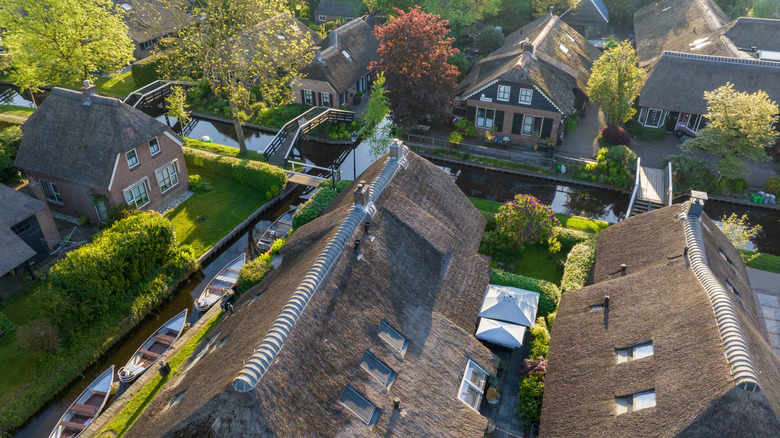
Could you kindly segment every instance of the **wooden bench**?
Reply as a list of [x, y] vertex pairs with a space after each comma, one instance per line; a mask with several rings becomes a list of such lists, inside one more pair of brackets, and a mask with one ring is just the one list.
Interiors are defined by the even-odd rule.
[[97, 414], [98, 410], [98, 406], [95, 406], [78, 403], [74, 403], [70, 410], [74, 412], [88, 416], [93, 417]]
[[172, 344], [175, 340], [175, 337], [170, 336], [162, 334], [155, 334], [153, 337], [158, 340], [168, 344], [168, 345]]
[[240, 271], [235, 269], [229, 268], [227, 268], [227, 271], [235, 273], [240, 273]]
[[64, 427], [81, 431], [82, 430], [86, 429], [87, 425], [85, 424], [78, 423], [66, 421], [62, 420], [59, 424]]
[[143, 355], [156, 360], [157, 359], [162, 355], [143, 349], [139, 349], [138, 352]]

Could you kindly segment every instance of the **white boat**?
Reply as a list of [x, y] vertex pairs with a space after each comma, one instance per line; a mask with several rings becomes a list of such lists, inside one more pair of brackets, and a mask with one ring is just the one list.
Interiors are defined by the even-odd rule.
[[229, 263], [211, 280], [195, 303], [195, 308], [202, 312], [207, 310], [215, 303], [236, 284], [241, 267], [245, 264], [247, 254], [243, 253]]
[[286, 237], [292, 228], [292, 219], [295, 212], [295, 208], [291, 208], [291, 209], [278, 218], [262, 235], [257, 245], [260, 251], [264, 252], [268, 251], [276, 240]]
[[132, 382], [142, 374], [157, 361], [161, 355], [165, 353], [180, 336], [184, 329], [187, 316], [187, 308], [165, 323], [142, 344], [124, 367], [120, 368], [118, 375], [120, 381], [126, 383]]
[[109, 396], [114, 379], [114, 364], [110, 368], [105, 371], [82, 392], [66, 411], [60, 419], [52, 432], [50, 433], [49, 438], [75, 438], [79, 436], [98, 415], [104, 407]]

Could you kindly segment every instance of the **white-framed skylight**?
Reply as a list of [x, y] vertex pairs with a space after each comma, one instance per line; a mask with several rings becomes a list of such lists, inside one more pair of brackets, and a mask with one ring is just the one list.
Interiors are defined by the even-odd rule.
[[378, 336], [394, 349], [403, 355], [407, 350], [409, 342], [397, 331], [382, 319], [378, 331]]
[[353, 62], [354, 61], [350, 54], [345, 50], [342, 50], [342, 54], [346, 57], [349, 62]]
[[458, 398], [474, 410], [479, 411], [483, 392], [489, 374], [482, 368], [469, 358], [462, 380], [458, 394]]
[[362, 369], [364, 369], [380, 383], [384, 386], [390, 388], [398, 373], [393, 372], [389, 367], [373, 355], [370, 351], [366, 350], [360, 364]]
[[375, 405], [370, 402], [349, 385], [347, 385], [339, 398], [339, 402], [360, 419], [365, 424], [371, 427], [375, 424], [380, 412]]
[[559, 44], [559, 48], [567, 55], [569, 54], [569, 49], [565, 46], [563, 44]]
[[122, 3], [121, 2], [120, 7], [126, 11], [130, 11], [133, 10], [133, 6], [128, 3]]
[[619, 415], [634, 411], [640, 410], [656, 406], [656, 398], [654, 390], [652, 390], [615, 398], [616, 402], [616, 414]]
[[616, 349], [617, 357], [617, 363], [627, 362], [640, 359], [654, 355], [653, 345], [651, 341], [647, 343], [639, 344], [632, 347], [621, 349]]

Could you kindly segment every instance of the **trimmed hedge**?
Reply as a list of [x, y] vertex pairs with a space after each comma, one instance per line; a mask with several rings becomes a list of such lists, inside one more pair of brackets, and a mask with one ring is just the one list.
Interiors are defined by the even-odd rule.
[[265, 192], [266, 198], [270, 199], [278, 195], [287, 182], [286, 172], [281, 168], [261, 162], [245, 160], [213, 154], [195, 149], [182, 147], [187, 166], [201, 169], [206, 172], [231, 178], [245, 185]]
[[556, 311], [560, 300], [561, 294], [560, 289], [554, 284], [544, 280], [527, 277], [507, 272], [500, 269], [493, 269], [491, 276], [490, 283], [500, 285], [514, 287], [540, 293], [540, 298], [537, 316], [545, 317], [549, 314]]
[[569, 253], [564, 268], [564, 272], [561, 284], [561, 293], [581, 289], [587, 280], [592, 266], [595, 260], [596, 244], [595, 238], [590, 238], [575, 245]]
[[241, 268], [236, 286], [236, 298], [262, 281], [266, 275], [272, 271], [275, 267], [270, 263], [273, 258], [281, 249], [288, 239], [282, 238], [276, 240], [268, 251], [254, 260], [247, 263]]
[[582, 231], [561, 227], [556, 227], [554, 230], [554, 235], [562, 247], [562, 250], [569, 251], [577, 244], [592, 238], [592, 234]]
[[138, 87], [142, 87], [159, 79], [157, 71], [159, 63], [159, 55], [155, 54], [139, 60], [132, 64], [131, 68], [131, 72], [133, 80]]
[[332, 181], [324, 181], [318, 185], [317, 191], [302, 205], [298, 208], [293, 217], [292, 222], [293, 229], [296, 229], [303, 225], [312, 221], [321, 215], [339, 193], [351, 183], [351, 181], [341, 181], [336, 184], [336, 190], [333, 190], [333, 186]]
[[541, 356], [546, 359], [548, 357], [548, 353], [550, 341], [550, 332], [548, 331], [546, 319], [542, 316], [538, 316], [535, 323], [530, 328], [531, 338], [530, 345], [529, 358], [535, 359]]
[[541, 415], [541, 411], [544, 389], [544, 375], [538, 374], [532, 374], [524, 378], [520, 381], [518, 395], [520, 403], [516, 405], [516, 415], [527, 424], [539, 423]]

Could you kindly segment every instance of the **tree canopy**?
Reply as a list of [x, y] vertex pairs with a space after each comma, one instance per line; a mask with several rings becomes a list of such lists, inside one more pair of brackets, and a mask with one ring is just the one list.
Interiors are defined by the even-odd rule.
[[553, 14], [560, 15], [569, 9], [577, 5], [577, 0], [530, 0], [533, 17], [537, 18], [549, 13], [550, 11], [550, 6], [553, 6]]
[[447, 20], [441, 20], [439, 16], [425, 12], [417, 5], [408, 12], [396, 10], [397, 14], [386, 24], [375, 28], [374, 33], [380, 43], [378, 51], [379, 61], [372, 62], [369, 68], [375, 72], [384, 72], [390, 101], [391, 117], [396, 124], [414, 124], [424, 116], [429, 115], [435, 119], [443, 118], [446, 108], [452, 101], [452, 92], [457, 85], [458, 69], [446, 61], [458, 51], [452, 47], [454, 39], [448, 36]]
[[501, 4], [501, 0], [421, 0], [420, 4], [425, 11], [432, 14], [437, 14], [449, 21], [451, 26], [458, 28], [469, 25], [481, 20], [485, 17], [495, 15], [498, 11]]
[[635, 50], [628, 41], [623, 41], [617, 47], [607, 50], [599, 59], [594, 62], [591, 74], [587, 86], [587, 93], [592, 101], [598, 104], [606, 116], [608, 125], [616, 126], [629, 120], [636, 112], [633, 103], [639, 95], [640, 90], [644, 84], [645, 78], [645, 71], [637, 66], [637, 59]]
[[364, 127], [360, 130], [360, 135], [366, 137], [369, 147], [372, 160], [375, 160], [386, 152], [392, 140], [392, 127], [386, 118], [390, 113], [389, 102], [386, 89], [384, 88], [385, 78], [383, 73], [379, 73], [374, 81], [371, 94], [369, 98], [367, 107], [363, 113], [362, 119], [364, 123]]
[[123, 20], [119, 7], [110, 0], [0, 0], [0, 20], [3, 30], [2, 42], [8, 52], [13, 70], [12, 81], [22, 89], [34, 89], [43, 85], [70, 84], [89, 78], [95, 72], [116, 73], [133, 60], [133, 44], [127, 33], [127, 26]]
[[[715, 90], [703, 93], [707, 103], [707, 113], [704, 115], [708, 121], [707, 126], [699, 130], [696, 138], [683, 143], [682, 148], [687, 151], [703, 150], [720, 156], [725, 160], [734, 157], [746, 159], [755, 162], [768, 160], [765, 148], [772, 146], [779, 133], [771, 129], [772, 121], [777, 122], [778, 106], [765, 92], [760, 90], [752, 94], [734, 90], [732, 83], [727, 84]], [[744, 172], [744, 168], [734, 167], [734, 159], [730, 162], [719, 163], [719, 170], [732, 174]]]

